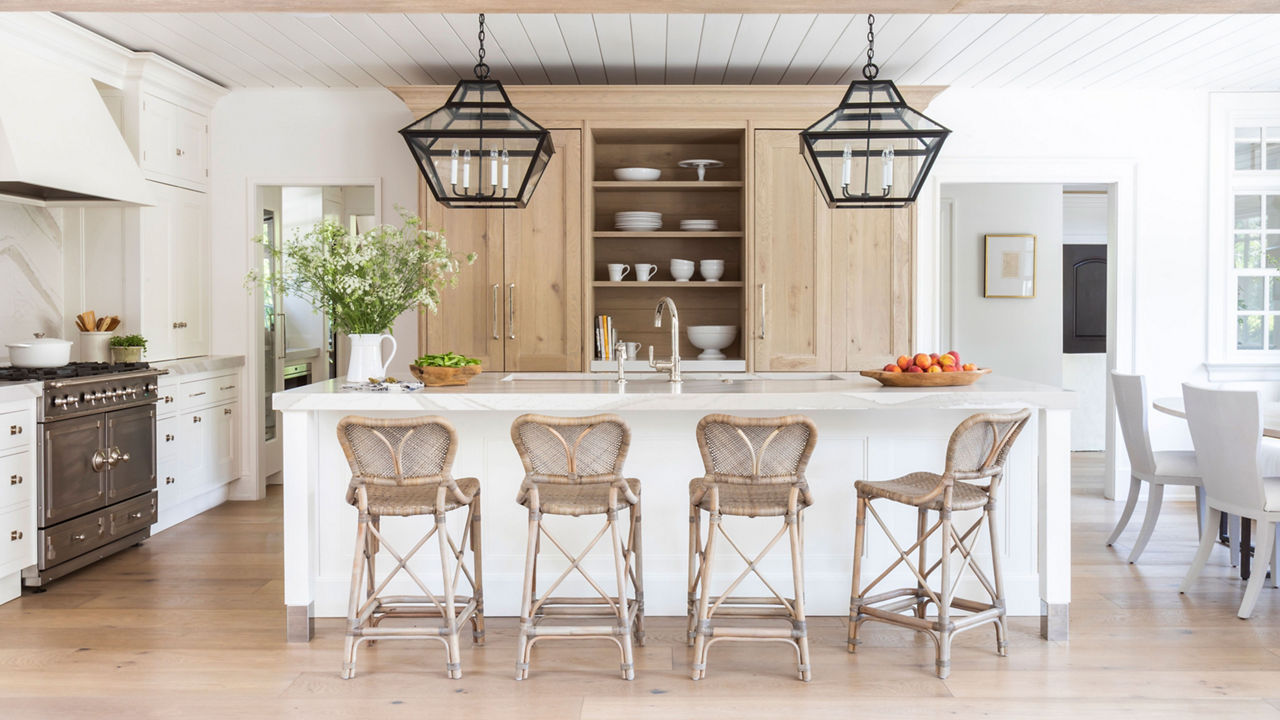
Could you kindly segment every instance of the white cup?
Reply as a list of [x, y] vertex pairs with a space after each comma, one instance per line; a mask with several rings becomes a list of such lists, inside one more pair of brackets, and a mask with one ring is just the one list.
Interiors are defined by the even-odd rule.
[[642, 263], [635, 264], [636, 276], [636, 280], [640, 282], [647, 282], [654, 277], [658, 271], [658, 266], [654, 264]]
[[611, 282], [619, 282], [623, 280], [630, 271], [630, 266], [625, 264], [613, 263], [607, 265], [609, 280]]
[[695, 265], [693, 261], [680, 259], [672, 259], [670, 262], [670, 272], [675, 281], [682, 282], [687, 282], [693, 277]]
[[699, 262], [699, 274], [708, 282], [717, 282], [723, 277], [724, 271], [724, 260], [720, 259], [704, 259]]
[[627, 358], [633, 360], [638, 359], [641, 345], [639, 342], [624, 342], [623, 344], [626, 350]]

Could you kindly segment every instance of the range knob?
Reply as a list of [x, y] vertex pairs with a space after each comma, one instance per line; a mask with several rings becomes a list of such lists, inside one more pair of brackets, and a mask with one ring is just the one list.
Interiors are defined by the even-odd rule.
[[143, 388], [143, 393], [150, 392], [154, 392], [158, 390], [158, 385], [155, 383], [147, 383]]
[[53, 398], [52, 405], [57, 408], [61, 408], [68, 404], [70, 400], [70, 396], [61, 396]]
[[93, 396], [95, 400], [104, 400], [108, 394], [105, 392], [100, 390], [98, 391], [94, 391]]

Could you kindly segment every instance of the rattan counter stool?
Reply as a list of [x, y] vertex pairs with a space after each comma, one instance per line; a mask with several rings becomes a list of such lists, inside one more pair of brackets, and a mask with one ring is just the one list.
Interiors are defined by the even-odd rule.
[[[995, 623], [998, 655], [1007, 655], [1005, 595], [999, 560], [996, 496], [1009, 450], [1030, 416], [1030, 409], [1008, 414], [977, 414], [962, 420], [950, 437], [943, 474], [917, 472], [884, 482], [856, 481], [857, 498], [856, 528], [848, 645], [849, 652], [856, 652], [860, 624], [872, 620], [899, 625], [927, 634], [936, 644], [938, 678], [948, 677], [953, 635], [988, 622]], [[868, 510], [900, 556], [867, 586], [860, 586]], [[878, 499], [917, 507], [916, 541], [904, 550], [871, 503]], [[867, 594], [901, 563], [916, 577], [917, 586]], [[983, 522], [987, 524], [992, 550], [992, 577], [988, 577], [976, 563], [973, 552]], [[968, 568], [991, 598], [981, 602], [955, 596], [958, 579]], [[960, 535], [953, 523], [953, 511], [982, 510], [974, 524]], [[940, 536], [940, 558], [927, 566], [926, 542], [936, 531]], [[936, 591], [929, 586], [929, 577], [940, 570], [939, 587]], [[952, 575], [951, 553], [960, 553], [959, 570]], [[938, 512], [938, 521], [928, 527], [928, 512]], [[926, 616], [930, 604], [937, 614], [932, 620]], [[953, 609], [969, 613], [958, 617], [951, 615]], [[909, 556], [915, 551], [918, 555], [915, 565]], [[973, 481], [987, 480], [984, 486]]]
[[[342, 678], [354, 678], [357, 651], [361, 642], [392, 639], [431, 639], [443, 642], [447, 649], [447, 673], [450, 678], [461, 679], [459, 630], [470, 620], [475, 644], [483, 644], [484, 632], [481, 550], [480, 482], [475, 478], [453, 479], [451, 471], [458, 435], [451, 424], [439, 417], [377, 419], [350, 416], [340, 419], [336, 432], [353, 474], [346, 499], [359, 510]], [[384, 539], [379, 522], [383, 516], [415, 516], [435, 515], [433, 527], [404, 555]], [[444, 590], [433, 592], [408, 563], [435, 536]], [[402, 571], [412, 579], [423, 595], [382, 595], [389, 583]], [[460, 540], [456, 543], [446, 527], [446, 513], [465, 507], [468, 516]], [[374, 562], [381, 548], [391, 555], [397, 563], [379, 583]], [[384, 620], [441, 618], [442, 624], [430, 626], [380, 626]], [[464, 577], [471, 588], [471, 596], [457, 595], [459, 583]], [[464, 555], [469, 544], [473, 567], [468, 568]]]
[[[706, 474], [690, 482], [690, 510], [688, 640], [694, 647], [692, 679], [705, 678], [710, 645], [722, 640], [779, 641], [791, 644], [797, 652], [799, 679], [811, 680], [810, 660], [804, 605], [803, 553], [803, 510], [813, 502], [803, 473], [816, 444], [817, 427], [806, 417], [746, 418], [715, 414], [700, 419], [696, 432]], [[724, 515], [755, 517], [784, 517], [783, 525], [753, 560], [725, 530], [721, 522]], [[757, 565], [785, 536], [789, 538], [794, 596], [785, 598], [758, 570]], [[748, 566], [718, 595], [712, 596], [711, 584], [716, 547], [721, 537]], [[789, 627], [718, 626], [713, 619], [721, 617], [789, 620]], [[734, 590], [753, 573], [773, 595], [762, 597], [730, 597]], [[704, 541], [701, 528], [704, 511], [709, 523]]]
[[[634, 679], [633, 643], [643, 646], [643, 581], [641, 564], [640, 481], [623, 476], [623, 467], [630, 441], [630, 429], [619, 416], [606, 414], [577, 418], [564, 418], [527, 414], [515, 419], [510, 432], [526, 472], [516, 501], [529, 511], [528, 540], [518, 642], [516, 680], [527, 679], [533, 644], [547, 638], [601, 638], [616, 642], [621, 652], [621, 673], [625, 680]], [[576, 555], [550, 533], [542, 522], [544, 514], [568, 516], [605, 515], [604, 525]], [[610, 595], [583, 566], [584, 559], [608, 533], [614, 560], [616, 595]], [[543, 536], [569, 561], [569, 566], [541, 593], [536, 592], [537, 561]], [[574, 570], [584, 578], [598, 596], [578, 597], [550, 597]], [[617, 513], [628, 509], [629, 521], [624, 540]], [[542, 624], [553, 616], [557, 621], [580, 620], [584, 624]], [[634, 595], [628, 599], [628, 582]]]

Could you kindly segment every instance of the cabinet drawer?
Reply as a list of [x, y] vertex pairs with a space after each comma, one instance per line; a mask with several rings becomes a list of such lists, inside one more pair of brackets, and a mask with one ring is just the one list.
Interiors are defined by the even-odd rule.
[[157, 417], [164, 417], [178, 413], [180, 393], [180, 385], [175, 382], [170, 383], [160, 383], [157, 392], [158, 397], [156, 405]]
[[36, 563], [35, 550], [36, 536], [33, 511], [28, 507], [0, 514], [0, 568], [20, 569]]
[[221, 379], [215, 378], [180, 383], [178, 394], [179, 411], [184, 412], [197, 408], [206, 407], [216, 402], [217, 384]]
[[157, 493], [153, 491], [147, 494], [108, 509], [108, 524], [107, 531], [112, 541], [148, 527], [157, 520]]
[[107, 510], [101, 510], [40, 531], [40, 567], [44, 569], [86, 553], [108, 542], [106, 518]]
[[35, 443], [34, 433], [35, 429], [33, 410], [27, 409], [0, 414], [0, 452], [18, 448], [27, 447], [29, 443]]
[[234, 401], [239, 398], [239, 379], [237, 375], [229, 375], [214, 379], [214, 395], [216, 403], [222, 403]]
[[21, 506], [30, 504], [34, 497], [34, 490], [36, 481], [31, 453], [24, 452], [5, 457], [0, 457], [0, 512]]

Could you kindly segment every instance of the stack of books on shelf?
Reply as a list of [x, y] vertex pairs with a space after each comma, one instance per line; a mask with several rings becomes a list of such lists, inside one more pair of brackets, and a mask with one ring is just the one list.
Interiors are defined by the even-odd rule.
[[602, 360], [613, 360], [613, 349], [618, 341], [617, 331], [613, 326], [613, 320], [611, 316], [605, 315], [598, 315], [595, 321], [595, 340], [596, 358]]

